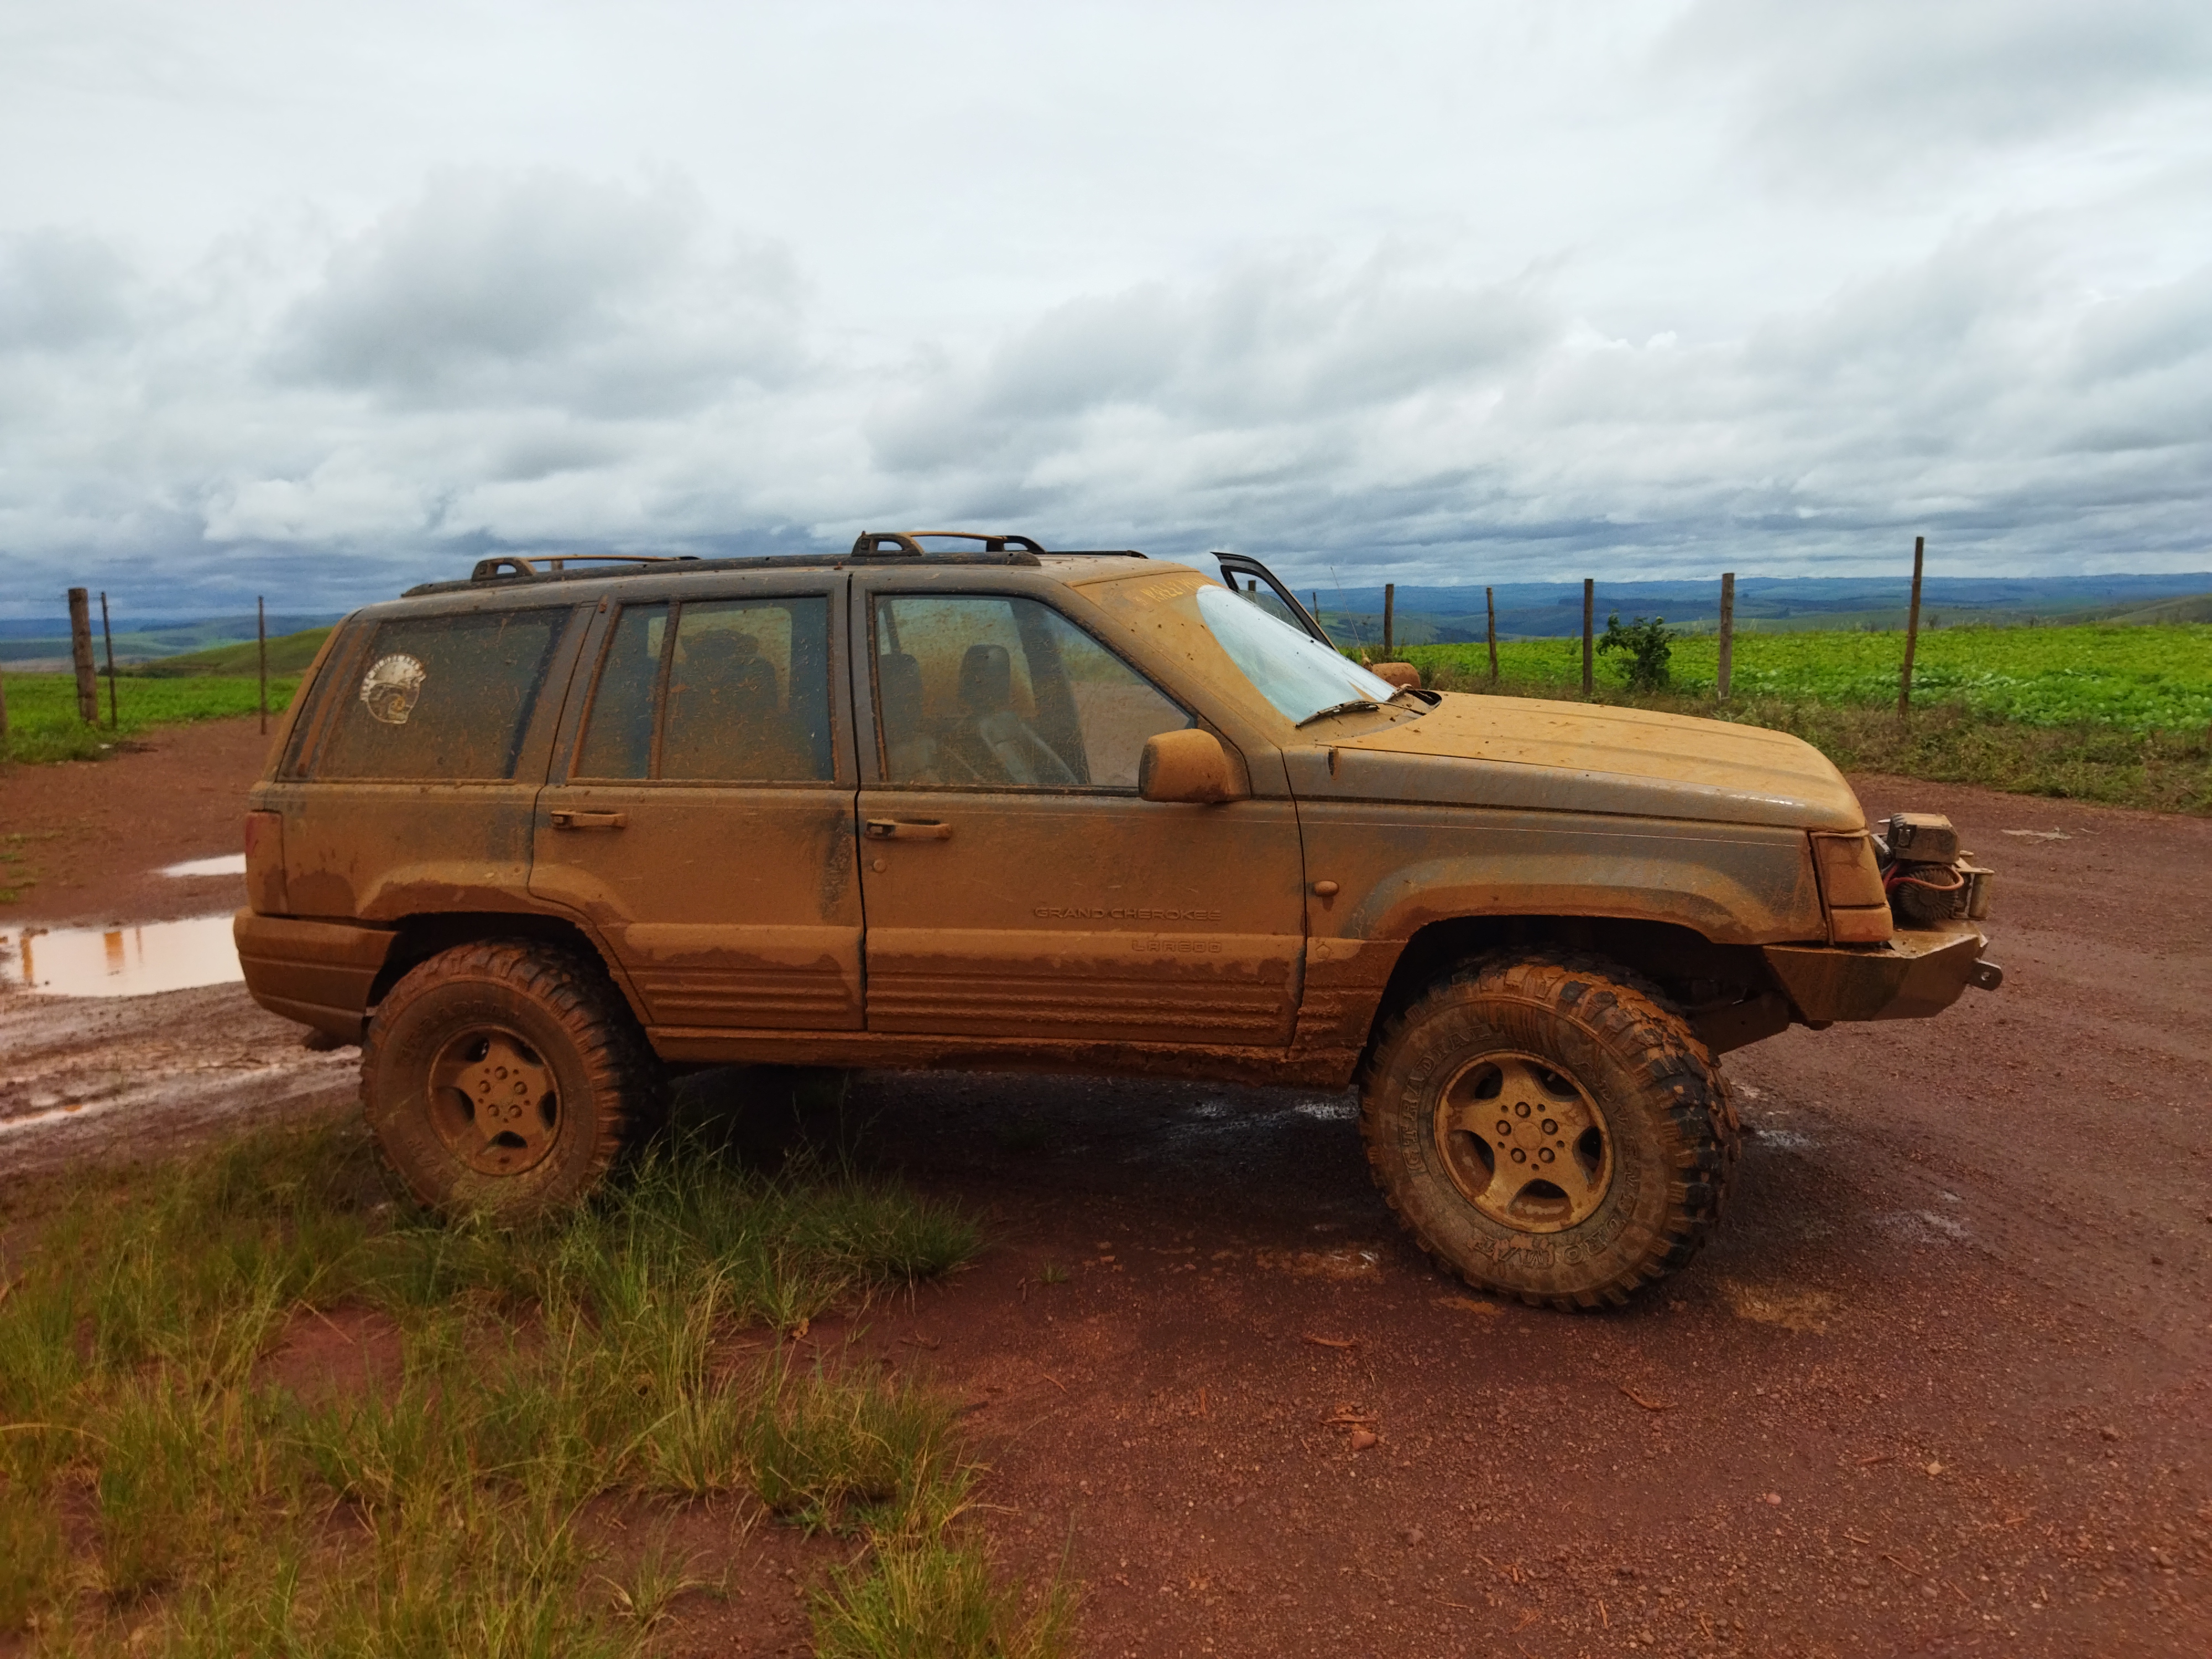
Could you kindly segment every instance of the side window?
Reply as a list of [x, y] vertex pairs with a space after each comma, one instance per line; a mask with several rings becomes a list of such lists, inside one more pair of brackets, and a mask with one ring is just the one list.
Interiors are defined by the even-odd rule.
[[827, 599], [817, 597], [703, 601], [628, 607], [618, 617], [599, 679], [574, 775], [580, 778], [751, 782], [831, 781], [836, 776], [830, 717]]
[[568, 614], [567, 610], [538, 609], [516, 612], [411, 617], [379, 623], [366, 654], [366, 669], [356, 686], [332, 690], [342, 700], [313, 757], [310, 774], [317, 779], [488, 781], [511, 778], [525, 730]]
[[975, 595], [942, 598], [884, 596], [875, 604], [876, 689], [884, 776], [890, 783], [919, 786], [1134, 789], [1144, 743], [1153, 734], [1190, 726], [1190, 717], [1114, 654], [1046, 605], [1027, 599]]

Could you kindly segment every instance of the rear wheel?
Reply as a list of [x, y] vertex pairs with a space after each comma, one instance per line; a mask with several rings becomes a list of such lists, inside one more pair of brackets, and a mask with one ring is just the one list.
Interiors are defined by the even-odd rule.
[[1691, 1259], [1717, 1223], [1735, 1158], [1737, 1127], [1722, 1078], [1709, 1052], [1655, 989], [1607, 963], [1557, 958], [1481, 962], [1441, 980], [1386, 1028], [1368, 1066], [1363, 1092], [1362, 1129], [1374, 1176], [1419, 1243], [1479, 1287], [1537, 1304], [1582, 1309], [1613, 1304]]
[[596, 963], [550, 946], [497, 942], [455, 947], [419, 964], [401, 979], [374, 1012], [362, 1046], [364, 1115], [397, 1180], [422, 1203], [448, 1214], [478, 1213], [515, 1223], [572, 1206], [599, 1183], [632, 1129], [654, 1119], [666, 1089], [659, 1067], [618, 994]]

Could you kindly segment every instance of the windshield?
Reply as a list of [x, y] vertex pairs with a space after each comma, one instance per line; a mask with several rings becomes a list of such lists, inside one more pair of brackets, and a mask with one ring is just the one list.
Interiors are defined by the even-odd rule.
[[1379, 706], [1387, 703], [1397, 689], [1230, 589], [1208, 584], [1199, 588], [1195, 596], [1200, 619], [1238, 669], [1279, 712], [1295, 724], [1348, 702], [1362, 701]]

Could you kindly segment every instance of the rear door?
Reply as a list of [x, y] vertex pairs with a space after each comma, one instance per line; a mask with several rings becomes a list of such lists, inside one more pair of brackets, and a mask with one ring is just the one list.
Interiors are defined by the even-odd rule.
[[1294, 807], [1288, 799], [1203, 806], [1146, 802], [1136, 794], [1137, 762], [1150, 735], [1192, 725], [1194, 714], [1041, 596], [959, 590], [886, 572], [856, 579], [854, 625], [863, 690], [873, 710], [860, 809], [867, 931], [867, 1022], [870, 1030], [1062, 1042], [1115, 1041], [1281, 1048], [1293, 1030], [1304, 941], [1301, 854]]
[[538, 800], [530, 890], [587, 919], [622, 965], [655, 1027], [727, 1030], [852, 1030], [861, 1026], [860, 902], [854, 851], [854, 762], [838, 635], [844, 577], [830, 573], [741, 573], [714, 581], [632, 585], [604, 611], [587, 653], [553, 777]]

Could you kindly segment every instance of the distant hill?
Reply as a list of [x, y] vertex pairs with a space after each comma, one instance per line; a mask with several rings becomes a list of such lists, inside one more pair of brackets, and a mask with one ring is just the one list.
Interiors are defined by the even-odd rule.
[[[259, 672], [258, 641], [250, 640], [141, 662], [127, 672], [137, 677], [162, 678], [201, 676], [254, 675]], [[268, 641], [268, 665], [270, 674], [295, 675], [305, 672], [332, 629], [327, 625], [271, 637]]]
[[[2168, 605], [2190, 603], [2212, 588], [2212, 572], [2173, 574], [2050, 578], [1930, 577], [1923, 584], [1923, 624], [2002, 626], [2114, 620], [2186, 621], [2187, 614], [2166, 612]], [[1910, 597], [1909, 576], [1895, 578], [1741, 578], [1736, 585], [1735, 625], [1744, 632], [1903, 629]], [[1663, 617], [1671, 626], [1690, 632], [1710, 631], [1717, 626], [1719, 582], [1715, 580], [1595, 582], [1595, 624], [1601, 629], [1608, 615]], [[1400, 586], [1395, 593], [1394, 636], [1401, 644], [1449, 643], [1482, 640], [1486, 631], [1483, 587]], [[1581, 631], [1582, 586], [1577, 582], [1496, 584], [1497, 624], [1500, 638], [1560, 637]], [[1380, 641], [1383, 594], [1381, 587], [1334, 589], [1323, 586], [1300, 591], [1318, 599], [1322, 620], [1340, 643], [1377, 644]]]
[[2146, 625], [2185, 623], [2212, 623], [2212, 592], [2170, 600], [2110, 617], [2111, 621], [2118, 623]]
[[[198, 651], [228, 643], [256, 639], [256, 617], [250, 614], [192, 620], [157, 622], [112, 620], [113, 647], [118, 665]], [[67, 665], [70, 652], [66, 612], [53, 617], [0, 619], [0, 665], [45, 662]], [[339, 617], [328, 614], [270, 614], [267, 623], [272, 637], [335, 623]], [[106, 660], [96, 606], [93, 616], [94, 650], [103, 669]]]

